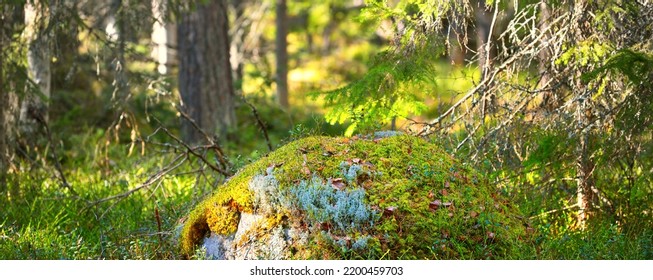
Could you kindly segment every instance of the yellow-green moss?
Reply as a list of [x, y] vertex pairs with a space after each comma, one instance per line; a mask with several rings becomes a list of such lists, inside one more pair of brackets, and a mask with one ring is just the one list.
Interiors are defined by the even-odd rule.
[[[378, 214], [373, 228], [362, 229], [366, 232], [332, 232], [330, 238], [340, 238], [342, 234], [370, 235], [368, 252], [356, 252], [345, 250], [328, 242], [327, 238], [318, 236], [294, 256], [300, 258], [384, 258], [388, 259], [493, 258], [504, 256], [524, 238], [524, 228], [515, 217], [514, 210], [481, 175], [462, 165], [439, 147], [420, 138], [405, 136], [396, 136], [376, 140], [348, 138], [311, 137], [291, 142], [239, 171], [213, 195], [192, 211], [182, 233], [182, 248], [186, 254], [193, 253], [195, 245], [210, 231], [220, 234], [233, 234], [236, 230], [240, 212], [253, 212], [253, 195], [248, 185], [254, 175], [265, 174], [271, 168], [281, 190], [298, 185], [302, 180], [307, 181], [316, 176], [326, 179], [333, 178], [343, 178], [341, 163], [361, 165], [366, 175], [346, 183], [346, 188], [365, 188], [367, 196], [367, 202]], [[447, 205], [434, 209], [428, 205], [436, 199]], [[293, 214], [291, 219], [302, 219]]]

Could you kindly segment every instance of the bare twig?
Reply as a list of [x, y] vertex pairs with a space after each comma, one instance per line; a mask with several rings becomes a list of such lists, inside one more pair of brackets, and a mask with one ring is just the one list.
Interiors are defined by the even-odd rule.
[[[183, 118], [190, 122], [193, 127], [204, 136], [206, 140], [209, 144], [211, 149], [215, 151], [218, 160], [224, 169], [228, 169], [230, 165], [229, 164], [226, 158], [226, 156], [218, 142], [214, 141], [214, 138], [212, 137], [197, 124], [194, 119], [187, 114], [184, 110], [177, 105], [177, 110]], [[179, 143], [185, 146], [189, 149], [188, 145], [176, 137], [169, 133], [165, 127], [162, 127], [166, 132], [169, 135]], [[222, 172], [225, 175], [230, 176]]]
[[145, 182], [138, 186], [125, 192], [98, 200], [87, 205], [84, 210], [108, 201], [117, 200], [117, 201], [107, 208], [101, 216], [100, 214], [100, 219], [114, 206], [123, 199], [138, 191], [139, 191], [148, 187], [160, 180], [166, 175], [170, 172], [176, 169], [184, 163], [187, 158], [187, 154], [180, 154], [169, 164], [165, 167], [159, 171], [148, 178]]
[[261, 130], [264, 135], [269, 151], [273, 151], [273, 147], [269, 138], [267, 130], [264, 124], [261, 120], [257, 110], [254, 105], [249, 102], [242, 94], [241, 96], [242, 100], [249, 106], [252, 111], [253, 114], [256, 119], [257, 123]]
[[69, 190], [72, 195], [78, 197], [78, 195], [72, 187], [68, 182], [63, 171], [63, 169], [59, 161], [56, 144], [54, 145], [49, 127], [49, 126], [43, 117], [43, 114], [36, 108], [30, 107], [29, 110], [30, 117], [37, 121], [44, 129], [49, 145], [52, 150], [54, 161], [55, 168], [59, 175], [61, 181], [61, 185], [65, 188]]
[[[199, 149], [205, 149], [209, 148], [213, 149], [222, 150], [216, 147], [217, 144], [213, 143], [209, 145], [191, 147], [186, 143], [173, 134], [166, 128], [162, 126], [162, 129], [165, 133], [179, 144], [185, 148], [187, 152], [198, 158], [213, 170], [228, 177], [234, 174], [233, 173], [214, 164], [207, 160], [205, 156], [196, 151]], [[222, 154], [218, 154], [218, 159], [222, 158]]]

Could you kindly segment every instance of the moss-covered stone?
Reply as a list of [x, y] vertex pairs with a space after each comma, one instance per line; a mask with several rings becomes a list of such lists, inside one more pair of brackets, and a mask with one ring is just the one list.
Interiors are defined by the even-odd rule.
[[[183, 252], [190, 256], [210, 234], [226, 241], [220, 244], [229, 252], [217, 254], [229, 258], [333, 259], [479, 259], [508, 257], [511, 251], [519, 247], [525, 237], [524, 227], [517, 219], [514, 210], [480, 174], [462, 165], [436, 145], [415, 137], [401, 135], [379, 139], [311, 137], [291, 142], [241, 170], [191, 212], [183, 228], [180, 242]], [[273, 256], [264, 252], [275, 252]]]

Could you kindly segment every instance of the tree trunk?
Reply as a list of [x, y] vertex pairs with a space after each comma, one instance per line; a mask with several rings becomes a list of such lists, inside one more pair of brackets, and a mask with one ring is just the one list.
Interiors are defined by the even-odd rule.
[[[183, 15], [178, 26], [179, 86], [179, 90], [182, 101], [182, 108], [196, 123], [205, 132], [222, 136], [226, 135], [228, 128], [236, 124], [234, 94], [229, 57], [227, 0], [212, 0], [205, 4], [198, 5], [196, 10]], [[202, 139], [200, 132], [196, 130], [188, 120], [182, 120], [182, 134], [185, 141], [197, 143]]]
[[111, 66], [114, 76], [114, 90], [112, 96], [113, 105], [118, 108], [118, 114], [122, 114], [122, 108], [124, 108], [130, 95], [130, 92], [128, 78], [127, 62], [125, 57], [126, 47], [127, 24], [126, 20], [125, 11], [127, 7], [123, 4], [123, 0], [111, 0], [108, 20], [109, 22], [106, 28], [109, 39], [118, 45], [117, 55], [111, 62]]
[[157, 69], [160, 74], [165, 74], [169, 72], [168, 69], [169, 66], [175, 64], [176, 53], [173, 45], [176, 41], [176, 30], [173, 24], [169, 23], [166, 17], [167, 11], [167, 1], [161, 0], [152, 0], [152, 11], [154, 20], [151, 37], [153, 46], [152, 56], [157, 64]]
[[[576, 112], [576, 123], [579, 140], [576, 150], [577, 203], [579, 208], [577, 218], [579, 228], [585, 229], [587, 222], [590, 218], [592, 213], [592, 208], [596, 205], [597, 197], [594, 192], [595, 188], [593, 177], [594, 163], [590, 151], [590, 146], [592, 138], [590, 123], [592, 122], [592, 102], [591, 95], [586, 86], [581, 80], [581, 76], [585, 69], [577, 69], [573, 77], [574, 81], [574, 96], [578, 97]], [[573, 43], [582, 42], [586, 37], [591, 36], [591, 32], [583, 28], [587, 19], [584, 15], [586, 8], [586, 4], [585, 0], [578, 0], [571, 3], [575, 20]]]
[[483, 78], [486, 76], [489, 69], [491, 60], [489, 59], [490, 54], [486, 48], [490, 34], [492, 16], [488, 8], [490, 8], [485, 5], [485, 1], [479, 1], [476, 8], [475, 13], [476, 30], [477, 40], [478, 62], [479, 67], [481, 70], [481, 77]]
[[[492, 25], [493, 17], [491, 7], [487, 6], [486, 5], [485, 1], [478, 1], [475, 13], [478, 57], [478, 65], [481, 71], [481, 80], [486, 79], [488, 74], [492, 72], [492, 60], [491, 45]], [[486, 92], [483, 88], [479, 97], [480, 99], [481, 113], [482, 119], [485, 119], [486, 113], [491, 110], [494, 105], [495, 100], [490, 96], [486, 96]]]
[[[537, 88], [546, 90], [543, 95], [541, 106], [549, 114], [559, 107], [560, 101], [555, 91], [549, 89], [551, 81], [550, 68], [552, 61], [550, 49], [544, 48], [538, 53], [538, 71], [541, 76]], [[544, 31], [548, 29], [551, 15], [549, 4], [544, 1], [540, 3], [539, 28], [540, 30]], [[551, 36], [552, 31], [545, 31], [547, 32], [542, 39], [548, 41]]]
[[577, 109], [577, 119], [579, 132], [579, 143], [577, 149], [577, 158], [576, 162], [577, 168], [577, 203], [579, 208], [578, 213], [578, 224], [581, 229], [586, 228], [586, 224], [591, 215], [592, 208], [595, 202], [595, 196], [593, 192], [594, 186], [594, 182], [592, 172], [594, 168], [594, 164], [589, 151], [589, 146], [591, 137], [589, 128], [587, 128], [590, 122], [590, 116], [591, 112], [588, 98], [581, 97]]
[[276, 0], [276, 48], [277, 80], [277, 95], [279, 103], [283, 108], [288, 108], [289, 104], [288, 97], [288, 82], [287, 78], [288, 74], [288, 69], [287, 38], [288, 28], [287, 13], [286, 0]]
[[14, 32], [13, 23], [13, 9], [8, 6], [0, 6], [0, 17], [2, 20], [0, 26], [0, 131], [3, 133], [0, 133], [0, 193], [7, 191], [7, 173], [10, 167], [14, 153], [14, 146], [15, 140], [14, 136], [16, 107], [18, 103], [17, 98], [12, 89], [11, 82], [6, 78], [9, 71], [4, 64], [7, 59], [5, 56], [5, 47], [9, 46]]
[[233, 78], [237, 86], [236, 91], [241, 93], [242, 89], [243, 70], [245, 51], [245, 39], [250, 28], [252, 22], [246, 22], [245, 18], [249, 16], [245, 14], [245, 9], [247, 5], [247, 0], [231, 0], [231, 5], [235, 11], [237, 26], [231, 27], [236, 30], [231, 34], [230, 59], [232, 70]]
[[28, 90], [28, 93], [22, 102], [20, 112], [20, 131], [24, 138], [30, 142], [35, 139], [36, 133], [41, 125], [39, 122], [48, 122], [48, 104], [51, 94], [51, 48], [50, 43], [52, 35], [52, 30], [49, 30], [49, 20], [56, 11], [56, 6], [58, 1], [51, 1], [49, 9], [50, 16], [48, 16], [48, 9], [43, 2], [35, 1], [32, 3], [29, 2], [25, 4], [25, 35], [28, 42], [27, 55], [27, 68], [29, 77], [35, 84], [34, 90]]

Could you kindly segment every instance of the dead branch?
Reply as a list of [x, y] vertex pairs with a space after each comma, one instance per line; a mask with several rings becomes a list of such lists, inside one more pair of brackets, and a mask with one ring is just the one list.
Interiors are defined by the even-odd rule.
[[[233, 173], [214, 164], [207, 160], [205, 156], [198, 152], [196, 150], [205, 149], [214, 149], [218, 151], [222, 151], [216, 143], [211, 143], [213, 144], [191, 147], [186, 143], [170, 132], [166, 127], [160, 127], [164, 132], [176, 142], [185, 148], [187, 153], [189, 153], [198, 158], [213, 170], [227, 177], [233, 175]], [[224, 160], [221, 153], [217, 155], [217, 156], [220, 161], [221, 157]]]
[[271, 142], [269, 138], [267, 130], [264, 124], [261, 120], [257, 110], [254, 105], [249, 102], [242, 94], [241, 96], [242, 100], [250, 107], [259, 127], [264, 135], [269, 151], [272, 151], [273, 149]]
[[[190, 122], [193, 127], [204, 136], [211, 149], [214, 150], [217, 156], [218, 160], [224, 169], [226, 169], [230, 166], [226, 158], [226, 156], [218, 142], [214, 141], [214, 138], [212, 137], [197, 124], [194, 119], [189, 116], [184, 110], [177, 105], [177, 110], [181, 115], [185, 119]], [[169, 135], [179, 143], [185, 145], [188, 150], [189, 146], [176, 137], [172, 135], [163, 127], [162, 127], [166, 132]], [[229, 175], [222, 173], [225, 175], [229, 176]]]
[[98, 200], [87, 205], [83, 210], [83, 211], [87, 209], [100, 204], [109, 201], [118, 200], [108, 208], [100, 217], [101, 218], [117, 203], [123, 199], [138, 191], [148, 187], [162, 179], [165, 175], [181, 166], [188, 158], [188, 154], [181, 154], [176, 157], [172, 162], [162, 169], [148, 178], [145, 182], [138, 186], [125, 192]]
[[47, 138], [48, 144], [52, 150], [53, 158], [55, 169], [59, 175], [61, 181], [61, 185], [65, 188], [68, 189], [73, 196], [78, 197], [78, 195], [72, 187], [68, 182], [63, 171], [63, 169], [59, 161], [56, 144], [54, 145], [49, 127], [43, 116], [42, 112], [36, 108], [31, 106], [28, 108], [28, 112], [30, 115], [30, 117], [37, 121], [44, 129]]

